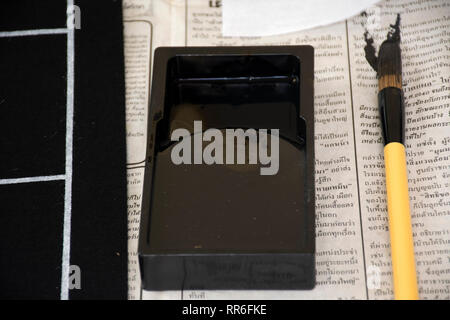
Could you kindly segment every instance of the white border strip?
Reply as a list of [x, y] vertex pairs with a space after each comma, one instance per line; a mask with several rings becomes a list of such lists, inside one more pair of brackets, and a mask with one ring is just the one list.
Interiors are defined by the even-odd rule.
[[12, 31], [0, 32], [0, 38], [5, 37], [19, 37], [26, 36], [43, 35], [64, 34], [68, 33], [70, 29], [64, 28], [56, 28], [54, 29], [42, 29], [30, 30], [16, 31]]
[[0, 185], [17, 184], [25, 183], [38, 182], [52, 181], [63, 180], [65, 179], [65, 175], [53, 175], [49, 176], [44, 176], [28, 177], [20, 178], [4, 179], [0, 179]]
[[[65, 153], [66, 157], [65, 168], [65, 173], [66, 177], [65, 182], [65, 199], [64, 214], [63, 237], [63, 247], [61, 267], [61, 291], [60, 296], [61, 300], [69, 300], [69, 280], [71, 237], [71, 225], [72, 203], [72, 182], [73, 148], [73, 127], [74, 105], [74, 54], [75, 49], [74, 42], [74, 29], [68, 29], [67, 34], [67, 94], [66, 127], [66, 149]], [[73, 7], [73, 0], [67, 0], [67, 14], [69, 14]]]

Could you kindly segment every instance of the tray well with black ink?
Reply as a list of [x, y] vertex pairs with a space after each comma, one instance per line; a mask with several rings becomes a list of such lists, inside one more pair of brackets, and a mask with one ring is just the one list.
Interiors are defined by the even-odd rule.
[[[139, 256], [143, 290], [214, 289], [311, 289], [315, 283], [314, 255], [315, 249], [314, 214], [313, 49], [309, 46], [284, 47], [194, 48], [158, 48], [155, 53], [149, 119], [148, 140], [139, 246]], [[225, 129], [279, 129], [279, 158], [278, 171], [272, 175], [261, 175], [261, 168], [269, 165], [248, 163], [250, 146], [246, 139], [246, 164], [194, 164], [194, 155], [190, 156], [192, 164], [174, 164], [170, 154], [178, 142], [171, 141], [172, 131], [182, 128], [187, 130], [184, 139], [190, 139], [192, 154], [196, 137], [199, 133], [194, 132], [194, 121], [202, 121], [203, 134], [209, 128], [220, 129], [223, 135], [225, 161]], [[210, 143], [202, 141], [202, 150]], [[268, 153], [276, 151], [271, 146]]]

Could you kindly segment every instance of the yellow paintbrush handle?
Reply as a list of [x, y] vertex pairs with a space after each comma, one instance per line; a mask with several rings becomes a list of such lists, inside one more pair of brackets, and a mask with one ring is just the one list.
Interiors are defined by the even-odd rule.
[[400, 300], [415, 300], [419, 298], [418, 293], [415, 263], [409, 202], [407, 172], [405, 150], [403, 144], [396, 142], [391, 142], [384, 147], [388, 207], [390, 238], [395, 299]]

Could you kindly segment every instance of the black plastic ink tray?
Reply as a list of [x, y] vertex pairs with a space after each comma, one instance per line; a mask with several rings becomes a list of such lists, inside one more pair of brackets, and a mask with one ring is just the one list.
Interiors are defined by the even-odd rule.
[[[147, 150], [139, 244], [139, 258], [143, 290], [246, 289], [312, 289], [315, 283], [314, 140], [313, 90], [314, 53], [311, 46], [276, 46], [270, 47], [185, 47], [158, 48], [155, 53], [149, 118]], [[195, 164], [194, 144], [211, 127], [221, 131], [225, 143], [227, 129], [254, 129], [258, 133], [263, 129], [279, 129], [279, 155], [278, 169], [275, 174], [261, 175], [261, 169], [269, 166], [261, 161], [250, 164], [250, 153], [245, 153], [245, 163], [205, 164]], [[191, 150], [185, 149], [177, 154], [187, 160], [180, 164], [171, 155], [183, 139], [191, 144]], [[171, 138], [176, 129], [184, 129], [185, 135], [178, 142]], [[268, 130], [269, 151], [275, 156], [276, 151], [271, 139], [275, 132]], [[194, 130], [194, 121], [202, 121], [200, 134]], [[240, 145], [250, 152], [250, 138]], [[239, 145], [237, 138], [234, 150], [236, 156]], [[210, 142], [201, 141], [203, 148]], [[257, 143], [262, 139], [258, 134]]]

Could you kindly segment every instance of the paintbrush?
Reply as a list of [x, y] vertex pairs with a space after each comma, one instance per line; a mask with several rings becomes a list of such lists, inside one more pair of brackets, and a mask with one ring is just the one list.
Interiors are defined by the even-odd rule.
[[381, 44], [377, 60], [377, 66], [379, 90], [378, 96], [380, 113], [385, 145], [384, 150], [389, 223], [394, 290], [395, 300], [413, 300], [418, 299], [418, 292], [410, 212], [405, 148], [404, 143], [404, 104], [402, 88], [402, 73], [400, 41], [400, 18], [398, 14], [396, 24], [391, 26], [392, 30], [388, 34], [387, 39]]

